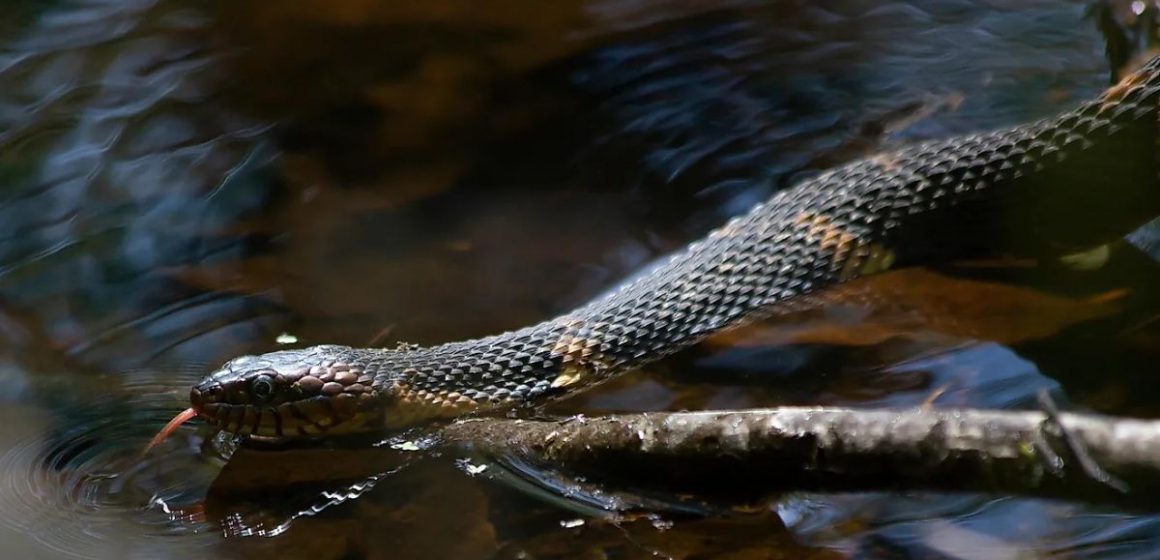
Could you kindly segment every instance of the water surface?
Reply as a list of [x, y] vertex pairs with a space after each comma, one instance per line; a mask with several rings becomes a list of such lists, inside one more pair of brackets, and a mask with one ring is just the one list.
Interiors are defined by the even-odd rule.
[[[475, 459], [392, 444], [367, 448], [238, 451], [198, 425], [189, 425], [153, 454], [137, 457], [146, 440], [183, 406], [189, 385], [218, 362], [236, 355], [275, 349], [280, 333], [293, 333], [301, 344], [431, 343], [482, 335], [529, 324], [582, 303], [751, 204], [820, 169], [902, 143], [1046, 117], [1097, 92], [1109, 82], [1103, 39], [1083, 2], [1019, 1], [666, 2], [607, 0], [392, 3], [360, 1], [19, 0], [0, 19], [0, 406], [0, 556], [19, 558], [590, 558], [595, 557], [1146, 558], [1160, 543], [1155, 516], [1086, 505], [977, 495], [786, 495], [744, 515], [701, 518], [661, 513], [613, 525], [568, 501], [531, 495], [481, 475]], [[1134, 416], [1156, 416], [1154, 366], [1160, 355], [1155, 226], [1114, 247], [1109, 264], [1089, 272], [1020, 266], [901, 271], [855, 287], [819, 308], [724, 335], [650, 369], [551, 407], [558, 414], [799, 404], [914, 406], [937, 392], [940, 406], [1027, 407], [1042, 388], [1064, 405]]]

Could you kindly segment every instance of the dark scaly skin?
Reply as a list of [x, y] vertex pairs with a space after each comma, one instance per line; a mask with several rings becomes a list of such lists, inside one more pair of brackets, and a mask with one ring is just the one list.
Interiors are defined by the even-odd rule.
[[965, 257], [998, 250], [1036, 256], [1071, 253], [1116, 239], [1160, 212], [1158, 153], [1160, 58], [1094, 100], [1058, 117], [1007, 129], [928, 143], [856, 161], [785, 190], [680, 252], [649, 275], [566, 315], [514, 332], [427, 348], [379, 349], [321, 346], [235, 359], [192, 389], [191, 402], [201, 417], [225, 430], [262, 436], [287, 437], [374, 430], [539, 399], [579, 389], [691, 345], [707, 335], [768, 310], [773, 303], [894, 266]]

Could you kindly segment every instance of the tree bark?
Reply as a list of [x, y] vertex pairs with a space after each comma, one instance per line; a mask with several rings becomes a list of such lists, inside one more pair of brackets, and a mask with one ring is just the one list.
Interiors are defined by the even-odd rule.
[[775, 409], [679, 413], [655, 413], [548, 421], [473, 419], [452, 423], [441, 432], [446, 440], [492, 457], [562, 470], [589, 482], [626, 485], [633, 489], [685, 493], [750, 501], [783, 491], [926, 490], [983, 492], [1095, 501], [1154, 508], [1160, 485], [1160, 422], [1084, 414], [956, 409], [866, 410], [786, 407]]

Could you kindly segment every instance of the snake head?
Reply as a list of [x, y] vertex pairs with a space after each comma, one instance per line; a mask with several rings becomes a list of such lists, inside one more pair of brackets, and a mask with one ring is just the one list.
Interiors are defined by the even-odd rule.
[[190, 392], [191, 406], [201, 418], [223, 430], [243, 434], [280, 438], [317, 436], [322, 434], [370, 431], [382, 425], [371, 378], [359, 365], [342, 360], [351, 348], [329, 345], [274, 352], [256, 356], [244, 356], [231, 360], [197, 384]]

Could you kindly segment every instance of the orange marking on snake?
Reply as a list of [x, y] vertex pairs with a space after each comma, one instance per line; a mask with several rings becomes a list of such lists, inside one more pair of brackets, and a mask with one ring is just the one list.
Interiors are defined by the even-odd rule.
[[795, 220], [795, 224], [806, 228], [807, 234], [813, 239], [817, 241], [822, 248], [835, 251], [843, 248], [860, 245], [858, 237], [846, 231], [826, 216], [809, 212], [801, 212]]
[[806, 235], [820, 247], [831, 252], [831, 261], [841, 268], [838, 272], [840, 281], [845, 281], [855, 277], [878, 272], [888, 269], [893, 265], [894, 255], [889, 249], [880, 245], [866, 242], [833, 222], [829, 217], [809, 212], [800, 212], [793, 222], [804, 229]]
[[554, 356], [561, 356], [565, 363], [571, 363], [588, 368], [603, 366], [603, 356], [600, 350], [608, 325], [601, 323], [588, 323], [582, 320], [574, 319], [569, 319], [565, 326], [567, 330], [559, 337], [550, 350]]
[[869, 161], [875, 164], [883, 170], [890, 172], [897, 170], [898, 166], [898, 160], [895, 154], [884, 153], [875, 155], [869, 158]]
[[1108, 89], [1098, 98], [1101, 103], [1101, 109], [1105, 109], [1119, 102], [1135, 87], [1146, 81], [1146, 77], [1141, 73], [1133, 73], [1123, 78], [1119, 82]]
[[397, 398], [390, 406], [385, 418], [387, 427], [404, 426], [420, 420], [455, 417], [474, 410], [478, 410], [488, 407], [491, 403], [481, 403], [457, 392], [446, 390], [429, 391], [421, 389], [416, 389], [401, 379], [391, 385], [392, 392]]

